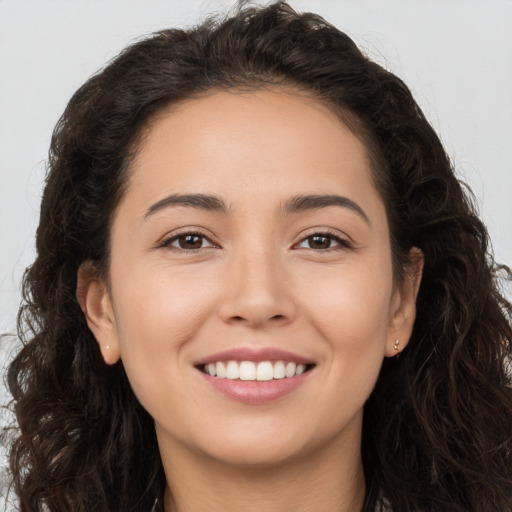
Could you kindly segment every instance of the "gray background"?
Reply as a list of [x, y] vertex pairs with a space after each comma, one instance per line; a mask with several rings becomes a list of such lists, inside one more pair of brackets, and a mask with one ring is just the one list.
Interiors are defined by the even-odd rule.
[[[512, 0], [403, 0], [399, 1], [373, 0], [290, 0], [295, 9], [316, 11], [353, 37], [368, 54], [404, 79], [441, 137], [462, 179], [470, 184], [478, 199], [482, 216], [490, 231], [497, 260], [512, 265], [512, 208], [510, 198], [512, 187], [512, 93]], [[192, 24], [204, 15], [232, 5], [232, 1], [80, 0], [0, 0], [0, 333], [13, 332], [20, 295], [19, 284], [24, 269], [34, 258], [33, 241], [51, 131], [72, 93], [94, 72], [137, 36], [162, 28]], [[16, 341], [4, 339], [0, 347], [0, 371], [1, 375]], [[9, 398], [0, 385], [0, 404]], [[6, 464], [0, 451], [0, 466]]]

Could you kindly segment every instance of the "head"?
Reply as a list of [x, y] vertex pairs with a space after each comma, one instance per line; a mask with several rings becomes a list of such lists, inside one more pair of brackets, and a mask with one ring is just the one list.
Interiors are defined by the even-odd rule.
[[[408, 290], [407, 308], [399, 335], [403, 356], [393, 360], [395, 335], [383, 338], [372, 369], [375, 377], [368, 385], [362, 441], [366, 478], [383, 480], [387, 464], [393, 464], [388, 455], [379, 454], [383, 444], [391, 445], [397, 458], [421, 464], [423, 452], [404, 449], [404, 437], [420, 436], [424, 446], [433, 446], [438, 434], [428, 427], [465, 385], [461, 366], [471, 369], [494, 358], [496, 347], [484, 347], [475, 337], [472, 357], [468, 332], [478, 329], [478, 312], [490, 307], [498, 319], [499, 299], [489, 294], [493, 279], [486, 262], [486, 232], [474, 214], [440, 142], [402, 81], [363, 55], [351, 39], [315, 15], [299, 15], [283, 3], [260, 10], [248, 10], [222, 22], [210, 21], [190, 30], [165, 30], [133, 44], [76, 92], [54, 132], [37, 240], [38, 258], [26, 277], [27, 315], [38, 320], [35, 338], [39, 360], [30, 376], [32, 384], [48, 394], [47, 404], [51, 404], [52, 388], [66, 388], [66, 399], [46, 421], [46, 430], [67, 420], [75, 450], [88, 449], [97, 469], [86, 485], [94, 486], [94, 479], [103, 480], [100, 489], [120, 489], [130, 479], [132, 496], [152, 498], [148, 489], [161, 487], [163, 478], [152, 418], [136, 397], [145, 394], [130, 377], [134, 363], [124, 363], [122, 343], [104, 335], [105, 327], [94, 321], [96, 303], [116, 317], [116, 288], [119, 284], [116, 228], [124, 221], [124, 209], [146, 178], [143, 167], [149, 162], [151, 147], [174, 156], [157, 135], [172, 141], [175, 132], [177, 149], [188, 143], [181, 132], [220, 116], [215, 105], [222, 105], [227, 119], [235, 122], [237, 108], [251, 116], [281, 110], [292, 119], [304, 108], [326, 134], [337, 133], [354, 153], [354, 168], [365, 170], [361, 189], [371, 191], [387, 239], [380, 245], [388, 279], [390, 309], [400, 303], [403, 290]], [[119, 472], [116, 467], [125, 459], [128, 468], [135, 458], [145, 470], [134, 485], [133, 474]], [[51, 459], [53, 475], [64, 474], [72, 463], [64, 456]], [[428, 415], [432, 417], [418, 433], [407, 433], [406, 425]], [[57, 434], [37, 441], [65, 454], [64, 445], [58, 446]], [[239, 188], [228, 192], [228, 200], [244, 202]], [[12, 390], [21, 385], [12, 369]], [[184, 184], [194, 183], [183, 168]], [[286, 318], [289, 313], [277, 312], [273, 316]], [[220, 173], [215, 183], [230, 176]], [[293, 182], [288, 173], [284, 187]], [[494, 379], [505, 378], [495, 372]]]

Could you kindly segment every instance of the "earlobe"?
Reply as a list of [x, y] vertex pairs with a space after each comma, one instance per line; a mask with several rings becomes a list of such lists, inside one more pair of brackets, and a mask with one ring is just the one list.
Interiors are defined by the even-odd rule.
[[120, 358], [120, 353], [115, 318], [109, 294], [106, 286], [103, 280], [99, 278], [92, 263], [86, 262], [79, 267], [77, 278], [77, 299], [86, 318], [87, 323], [97, 342], [104, 360], [106, 364], [111, 365], [117, 363]]
[[409, 262], [405, 271], [405, 276], [403, 280], [397, 287], [394, 293], [388, 336], [385, 352], [385, 357], [392, 357], [401, 353], [408, 343], [412, 332], [416, 315], [416, 299], [419, 291], [422, 275], [424, 258], [420, 249], [414, 247], [409, 251], [408, 260]]

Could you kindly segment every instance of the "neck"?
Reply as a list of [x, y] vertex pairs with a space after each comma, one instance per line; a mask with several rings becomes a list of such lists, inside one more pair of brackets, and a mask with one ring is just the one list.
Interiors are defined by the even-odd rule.
[[285, 510], [294, 510], [294, 512], [322, 511], [337, 512], [352, 512], [362, 510], [366, 490], [359, 443], [346, 447], [334, 446], [330, 443], [325, 447], [317, 450], [313, 453], [282, 463], [270, 466], [252, 467], [237, 467], [189, 453], [186, 455], [174, 452], [176, 464], [164, 459], [164, 466], [168, 484], [165, 495], [165, 512], [195, 512], [199, 510], [207, 510], [211, 512], [222, 512], [240, 510], [247, 512], [281, 512]]

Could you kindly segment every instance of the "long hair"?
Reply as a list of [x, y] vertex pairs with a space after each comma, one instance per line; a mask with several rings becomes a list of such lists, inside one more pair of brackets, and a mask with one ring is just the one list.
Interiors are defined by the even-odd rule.
[[24, 277], [24, 301], [18, 316], [18, 333], [24, 345], [10, 366], [8, 380], [19, 428], [9, 460], [21, 511], [149, 511], [166, 484], [152, 420], [132, 393], [122, 362], [106, 367], [76, 299], [77, 271], [87, 261], [101, 274], [109, 273], [109, 232], [114, 211], [127, 186], [127, 170], [153, 118], [169, 106], [212, 90], [287, 87], [305, 91], [330, 107], [363, 141], [370, 155], [375, 183], [386, 205], [396, 279], [403, 279], [409, 248], [418, 246], [424, 254], [424, 272], [417, 302], [417, 318], [409, 345], [398, 360], [386, 360], [373, 393], [365, 405], [362, 453], [368, 492], [366, 510], [375, 509], [375, 492], [396, 511], [504, 512], [512, 510], [512, 391], [505, 365], [512, 357], [512, 307], [500, 293], [496, 267], [490, 254], [486, 229], [475, 213], [470, 193], [459, 183], [445, 150], [404, 83], [361, 53], [351, 38], [314, 14], [298, 14], [284, 2], [261, 8], [245, 8], [224, 19], [210, 19], [189, 30], [163, 30], [134, 43], [83, 85], [73, 96], [53, 133], [36, 242], [37, 258]]

